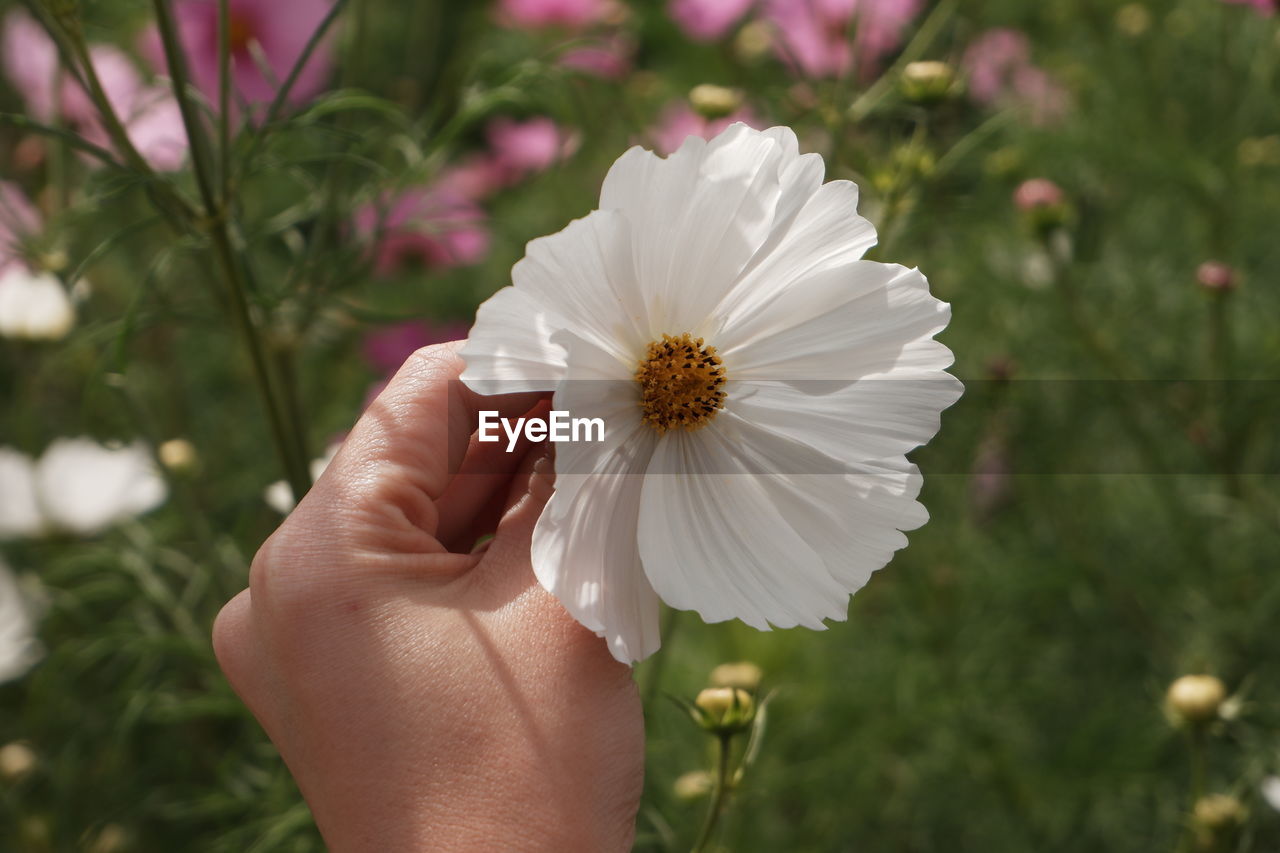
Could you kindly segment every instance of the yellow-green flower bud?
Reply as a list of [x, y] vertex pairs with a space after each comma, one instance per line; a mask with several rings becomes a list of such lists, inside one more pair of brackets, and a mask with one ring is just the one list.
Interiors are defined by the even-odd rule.
[[1117, 12], [1115, 18], [1115, 24], [1118, 30], [1124, 35], [1135, 38], [1140, 36], [1147, 32], [1151, 25], [1152, 20], [1151, 15], [1145, 6], [1139, 3], [1130, 3], [1120, 8]]
[[674, 793], [678, 799], [689, 801], [697, 800], [709, 794], [713, 787], [714, 780], [711, 774], [704, 770], [695, 770], [683, 774], [677, 778], [673, 784]]
[[712, 84], [699, 84], [689, 92], [688, 99], [691, 106], [698, 114], [707, 119], [723, 118], [730, 115], [741, 107], [743, 100], [742, 93], [738, 90]]
[[725, 687], [738, 688], [753, 692], [757, 690], [764, 674], [760, 667], [750, 662], [735, 662], [721, 664], [713, 669], [709, 678], [710, 684], [717, 687]]
[[939, 61], [918, 61], [907, 64], [902, 72], [899, 83], [901, 90], [906, 98], [916, 103], [929, 103], [943, 100], [955, 92], [957, 80], [954, 70], [949, 64]]
[[731, 734], [743, 731], [749, 727], [755, 716], [755, 704], [751, 694], [742, 689], [733, 687], [709, 687], [699, 693], [694, 704], [699, 713], [698, 722], [708, 731], [719, 734]]
[[1229, 829], [1243, 823], [1247, 814], [1244, 805], [1235, 797], [1224, 794], [1211, 794], [1198, 799], [1194, 807], [1194, 820], [1200, 826], [1213, 831]]
[[37, 765], [38, 759], [34, 751], [24, 743], [16, 742], [5, 745], [0, 750], [0, 777], [10, 781], [17, 781], [31, 772]]
[[753, 20], [744, 25], [738, 33], [734, 41], [734, 49], [739, 58], [749, 63], [763, 58], [771, 51], [773, 44], [773, 34], [769, 23], [762, 20]]
[[186, 439], [176, 438], [162, 443], [156, 451], [163, 466], [176, 474], [190, 473], [196, 469], [199, 461], [197, 452], [193, 444]]
[[1168, 708], [1178, 720], [1192, 724], [1204, 724], [1216, 718], [1227, 695], [1225, 686], [1221, 680], [1212, 675], [1187, 675], [1179, 678], [1170, 685], [1166, 698]]

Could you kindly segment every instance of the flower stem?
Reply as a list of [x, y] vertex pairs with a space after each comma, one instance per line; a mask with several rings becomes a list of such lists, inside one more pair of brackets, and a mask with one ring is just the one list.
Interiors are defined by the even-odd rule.
[[256, 385], [261, 396], [275, 444], [295, 499], [300, 501], [310, 485], [306, 447], [300, 419], [291, 418], [283, 400], [260, 334], [252, 315], [247, 294], [249, 273], [233, 247], [228, 218], [230, 212], [215, 193], [212, 153], [207, 135], [188, 93], [188, 74], [174, 19], [167, 0], [152, 0], [176, 99], [188, 138], [193, 168], [205, 212], [201, 225], [209, 239], [212, 252], [229, 293], [232, 317], [248, 349]]
[[717, 769], [711, 802], [705, 819], [691, 853], [702, 853], [710, 842], [727, 807], [732, 785], [730, 770], [730, 758], [733, 735], [726, 733], [720, 733], [717, 739]]

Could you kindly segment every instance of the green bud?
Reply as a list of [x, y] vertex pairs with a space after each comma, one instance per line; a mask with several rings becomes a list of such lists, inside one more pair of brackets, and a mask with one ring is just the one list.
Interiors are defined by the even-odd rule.
[[918, 61], [907, 64], [903, 70], [899, 82], [900, 89], [906, 98], [917, 103], [932, 103], [943, 100], [955, 93], [958, 87], [954, 70], [949, 64], [939, 61]]
[[750, 727], [755, 715], [755, 703], [750, 693], [742, 689], [734, 687], [709, 687], [699, 693], [694, 703], [694, 719], [707, 731], [722, 735], [730, 735], [744, 731]]
[[700, 84], [691, 90], [688, 97], [689, 103], [695, 111], [704, 118], [713, 120], [729, 116], [741, 107], [743, 100], [742, 93], [738, 90], [711, 84]]

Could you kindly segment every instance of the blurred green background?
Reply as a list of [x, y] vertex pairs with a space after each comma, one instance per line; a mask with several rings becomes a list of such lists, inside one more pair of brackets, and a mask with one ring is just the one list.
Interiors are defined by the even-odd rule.
[[[707, 803], [675, 796], [675, 777], [708, 765], [710, 742], [663, 693], [693, 697], [721, 661], [754, 660], [774, 693], [761, 753], [735, 796], [720, 843], [731, 851], [1280, 850], [1280, 816], [1259, 793], [1264, 778], [1280, 773], [1280, 463], [1276, 439], [1280, 373], [1280, 74], [1280, 20], [1246, 4], [1204, 0], [922, 3], [871, 64], [835, 76], [803, 72], [779, 57], [767, 10], [759, 4], [710, 41], [693, 39], [662, 2], [626, 2], [581, 28], [513, 25], [485, 3], [351, 0], [324, 46], [333, 65], [322, 91], [286, 107], [257, 142], [253, 122], [234, 132], [236, 246], [255, 270], [248, 311], [300, 427], [308, 460], [349, 427], [389, 367], [370, 348], [456, 336], [532, 240], [591, 210], [607, 166], [632, 143], [654, 144], [673, 110], [716, 110], [688, 92], [699, 83], [726, 86], [760, 126], [787, 124], [827, 159], [828, 177], [855, 179], [882, 240], [873, 257], [920, 267], [954, 314], [944, 340], [969, 388], [918, 461], [932, 519], [827, 632], [753, 630], [674, 615], [665, 649], [636, 671], [648, 699], [649, 763], [637, 850], [688, 850]], [[192, 442], [199, 462], [167, 469], [168, 501], [90, 537], [59, 533], [0, 541], [6, 563], [40, 587], [42, 661], [0, 689], [0, 744], [22, 744], [31, 760], [0, 779], [0, 851], [318, 851], [324, 848], [277, 754], [219, 674], [207, 637], [218, 607], [245, 584], [252, 553], [281, 520], [262, 492], [285, 475], [242, 343], [210, 271], [210, 240], [156, 210], [154, 180], [131, 171], [93, 168], [56, 137], [12, 117], [0, 123], [0, 170], [39, 207], [45, 224], [24, 243], [27, 263], [47, 266], [76, 298], [76, 327], [56, 343], [0, 338], [0, 443], [37, 458], [55, 437]], [[564, 144], [458, 206], [489, 242], [463, 262], [430, 254], [382, 269], [380, 237], [362, 241], [354, 213], [391, 194], [428, 186], [499, 147], [493, 122], [551, 118]], [[1192, 738], [1163, 712], [1167, 685], [1186, 672], [1218, 675], [1234, 698], [1207, 733], [1204, 790], [1234, 795], [1246, 812], [1228, 828], [1208, 833], [1192, 821]], [[149, 3], [117, 0], [77, 4], [86, 40], [122, 47], [141, 69]], [[983, 37], [996, 27], [1022, 34], [1038, 84], [979, 98]], [[626, 68], [611, 77], [564, 66], [566, 52], [598, 48]], [[0, 113], [33, 118], [29, 95], [10, 79], [0, 87]], [[956, 77], [912, 88], [908, 62], [942, 60]], [[162, 175], [182, 198], [199, 198], [189, 168]], [[1020, 188], [1034, 178], [1053, 182], [1048, 196]], [[5, 68], [27, 58], [6, 41]]]

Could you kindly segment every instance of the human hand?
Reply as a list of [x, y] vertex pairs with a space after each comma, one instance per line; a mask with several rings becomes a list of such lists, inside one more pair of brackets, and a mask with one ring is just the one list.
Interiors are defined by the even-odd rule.
[[[228, 679], [278, 746], [332, 851], [503, 850], [605, 851], [629, 849], [641, 790], [644, 752], [641, 707], [629, 668], [613, 660], [604, 642], [575, 622], [533, 576], [529, 557], [531, 532], [551, 489], [551, 464], [541, 444], [505, 454], [503, 444], [468, 442], [479, 406], [513, 418], [548, 404], [535, 395], [480, 398], [456, 380], [463, 367], [455, 345], [441, 345], [415, 353], [362, 417], [314, 488], [259, 551], [251, 568], [250, 587], [225, 606], [214, 627], [214, 647]], [[493, 531], [488, 547], [471, 554], [476, 538]]]

